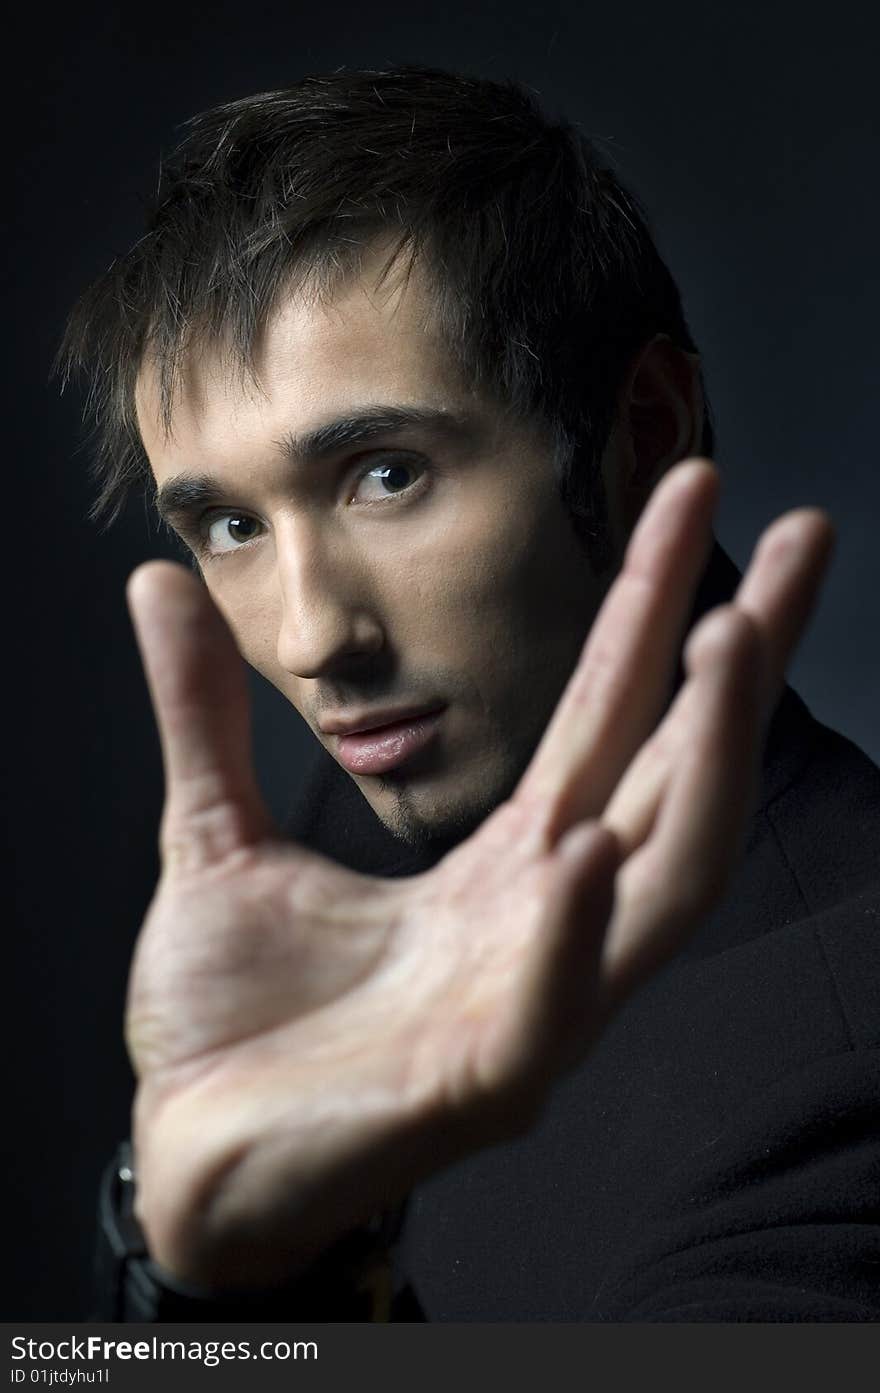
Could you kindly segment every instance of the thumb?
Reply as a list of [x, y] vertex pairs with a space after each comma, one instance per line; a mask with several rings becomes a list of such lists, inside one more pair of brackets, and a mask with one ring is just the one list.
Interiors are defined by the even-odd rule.
[[157, 560], [138, 567], [128, 580], [126, 595], [159, 730], [166, 784], [160, 844], [164, 868], [193, 870], [219, 860], [271, 831], [271, 820], [257, 786], [250, 751], [250, 705], [244, 664], [227, 624], [200, 581], [181, 565]]

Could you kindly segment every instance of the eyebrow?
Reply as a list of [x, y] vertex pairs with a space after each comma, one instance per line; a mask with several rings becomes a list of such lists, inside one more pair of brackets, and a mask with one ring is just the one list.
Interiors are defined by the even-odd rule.
[[[474, 416], [442, 408], [378, 406], [365, 407], [355, 414], [342, 416], [302, 434], [288, 432], [272, 443], [283, 457], [293, 462], [317, 463], [345, 450], [365, 444], [378, 437], [396, 436], [408, 430], [419, 429], [447, 442], [471, 443], [480, 432]], [[189, 521], [200, 511], [228, 496], [228, 487], [218, 478], [206, 473], [177, 475], [167, 481], [155, 492], [154, 503], [159, 516], [171, 526]]]

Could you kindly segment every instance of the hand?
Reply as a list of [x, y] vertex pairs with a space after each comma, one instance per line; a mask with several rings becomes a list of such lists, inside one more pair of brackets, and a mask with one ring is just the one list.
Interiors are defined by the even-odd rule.
[[789, 513], [766, 531], [734, 601], [703, 618], [685, 646], [686, 680], [664, 716], [684, 631], [710, 544], [718, 477], [710, 464], [693, 460], [671, 471], [650, 500], [552, 721], [515, 794], [431, 872], [399, 882], [360, 876], [278, 837], [257, 790], [250, 759], [247, 681], [232, 636], [201, 585], [182, 567], [158, 561], [139, 568], [129, 583], [129, 600], [160, 729], [166, 775], [161, 878], [137, 945], [127, 1004], [127, 1039], [138, 1081], [134, 1122], [139, 1212], [155, 1260], [177, 1276], [214, 1286], [258, 1285], [293, 1275], [338, 1237], [456, 1157], [528, 1127], [561, 1069], [583, 1056], [603, 1024], [637, 982], [672, 954], [721, 895], [740, 852], [754, 799], [764, 734], [792, 651], [805, 625], [831, 550], [831, 524], [815, 509]]

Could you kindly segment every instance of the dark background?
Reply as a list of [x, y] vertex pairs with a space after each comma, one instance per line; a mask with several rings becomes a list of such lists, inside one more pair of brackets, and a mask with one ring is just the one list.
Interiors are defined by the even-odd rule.
[[[877, 34], [853, 0], [808, 12], [799, 5], [683, 3], [469, 5], [460, 0], [426, 11], [409, 4], [187, 4], [126, 8], [77, 4], [59, 17], [25, 16], [9, 51], [4, 157], [11, 243], [3, 271], [6, 314], [5, 536], [13, 545], [5, 611], [9, 833], [17, 914], [6, 933], [6, 1220], [0, 1317], [11, 1319], [79, 1318], [87, 1312], [95, 1185], [100, 1168], [127, 1128], [130, 1081], [119, 1031], [130, 950], [156, 877], [155, 837], [162, 793], [157, 742], [124, 606], [123, 582], [134, 565], [164, 548], [139, 501], [104, 535], [84, 519], [90, 500], [76, 391], [61, 398], [47, 377], [66, 311], [80, 289], [140, 234], [143, 201], [181, 122], [203, 108], [328, 68], [420, 62], [524, 81], [613, 151], [621, 175], [640, 193], [685, 299], [717, 418], [723, 489], [718, 538], [742, 568], [759, 529], [787, 506], [827, 506], [838, 527], [838, 554], [819, 612], [790, 678], [814, 713], [878, 758], [879, 487], [875, 438], [878, 362]], [[294, 712], [257, 681], [256, 755], [270, 804], [283, 813], [295, 785], [302, 738]]]

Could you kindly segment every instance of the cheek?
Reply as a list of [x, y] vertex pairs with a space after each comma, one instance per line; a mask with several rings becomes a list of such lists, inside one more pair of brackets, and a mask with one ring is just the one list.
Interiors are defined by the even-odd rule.
[[526, 499], [518, 507], [458, 508], [454, 517], [399, 555], [391, 570], [399, 582], [387, 593], [407, 596], [414, 629], [432, 627], [435, 641], [443, 634], [452, 645], [457, 640], [470, 646], [476, 636], [483, 646], [519, 636], [557, 641], [560, 632], [571, 633], [578, 623], [574, 608], [579, 599], [585, 604], [589, 572], [586, 557], [559, 506], [553, 501]]
[[277, 650], [280, 616], [277, 608], [251, 592], [240, 593], [237, 588], [209, 584], [209, 592], [232, 632], [241, 656], [267, 680], [292, 700], [290, 689], [292, 682], [290, 675], [282, 673], [278, 665]]

